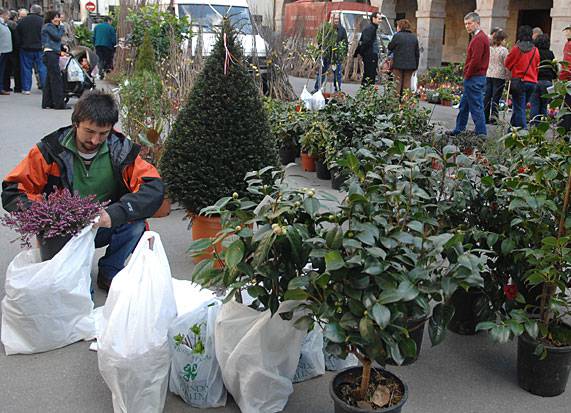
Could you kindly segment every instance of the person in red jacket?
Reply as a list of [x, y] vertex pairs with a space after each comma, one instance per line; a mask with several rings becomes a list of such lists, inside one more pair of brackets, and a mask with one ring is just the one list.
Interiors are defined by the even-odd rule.
[[[571, 24], [564, 29], [567, 40], [563, 52], [563, 59], [561, 62], [561, 69], [559, 79], [563, 81], [571, 81]], [[565, 128], [567, 132], [571, 130], [571, 114], [563, 115], [563, 118], [561, 122], [561, 126]], [[565, 98], [565, 103], [571, 111], [571, 94], [568, 93]]]
[[512, 90], [512, 116], [510, 122], [512, 126], [519, 127], [527, 129], [526, 112], [527, 103], [530, 102], [531, 97], [535, 90], [537, 84], [540, 59], [540, 55], [538, 50], [534, 45], [532, 41], [532, 27], [525, 25], [519, 28], [516, 45], [512, 48], [505, 61], [505, 67], [511, 71], [512, 84], [515, 79], [521, 79], [521, 87], [515, 94]]
[[470, 12], [464, 18], [464, 23], [467, 31], [472, 37], [467, 49], [467, 53], [464, 70], [464, 78], [463, 85], [464, 91], [461, 99], [455, 127], [450, 135], [457, 135], [465, 131], [467, 124], [469, 115], [471, 115], [475, 125], [475, 134], [486, 136], [487, 134], [483, 101], [486, 82], [486, 73], [488, 68], [490, 53], [489, 37], [480, 29], [480, 16], [474, 12]]

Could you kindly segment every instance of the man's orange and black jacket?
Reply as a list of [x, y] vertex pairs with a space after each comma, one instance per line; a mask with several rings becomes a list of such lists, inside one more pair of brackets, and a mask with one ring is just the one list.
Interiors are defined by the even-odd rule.
[[[119, 132], [113, 131], [108, 138], [109, 153], [118, 190], [111, 198], [111, 202], [106, 208], [114, 227], [129, 222], [149, 218], [156, 212], [161, 205], [164, 195], [164, 185], [155, 167], [139, 157], [140, 146], [132, 142]], [[48, 194], [53, 191], [54, 186], [58, 188], [67, 188], [73, 192], [73, 168], [74, 154], [68, 149], [62, 146], [61, 142], [70, 131], [71, 125], [60, 129], [43, 138], [13, 170], [3, 179], [1, 199], [4, 209], [9, 212], [18, 209], [18, 200], [22, 200], [27, 206], [30, 202], [40, 200], [43, 194]]]

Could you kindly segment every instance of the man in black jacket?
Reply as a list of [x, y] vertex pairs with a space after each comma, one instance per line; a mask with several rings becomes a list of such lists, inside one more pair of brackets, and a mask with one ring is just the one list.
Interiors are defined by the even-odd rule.
[[43, 19], [41, 15], [43, 9], [38, 5], [31, 5], [30, 14], [19, 21], [16, 29], [18, 38], [20, 43], [20, 59], [21, 71], [22, 93], [30, 95], [32, 83], [32, 71], [33, 67], [37, 68], [40, 78], [40, 83], [43, 87], [47, 75], [47, 71], [42, 60], [42, 49], [41, 32], [43, 24]]
[[363, 30], [359, 41], [358, 52], [362, 57], [364, 65], [364, 71], [361, 85], [365, 86], [373, 84], [376, 82], [376, 78], [379, 52], [379, 44], [377, 38], [377, 30], [381, 20], [381, 13], [376, 12], [371, 15], [371, 23]]

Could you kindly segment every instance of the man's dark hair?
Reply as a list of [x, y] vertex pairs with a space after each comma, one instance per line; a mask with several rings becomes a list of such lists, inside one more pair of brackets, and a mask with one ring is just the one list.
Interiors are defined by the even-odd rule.
[[370, 19], [371, 23], [373, 22], [373, 18], [378, 17], [380, 18], [381, 17], [381, 13], [377, 12], [375, 12], [371, 14]]
[[519, 27], [517, 37], [517, 41], [523, 42], [526, 41], [532, 42], [532, 30], [531, 26], [527, 25], [524, 25]]
[[538, 36], [537, 36], [534, 42], [536, 47], [539, 49], [544, 49], [549, 50], [550, 48], [550, 39], [548, 35], [546, 34], [542, 34]]
[[72, 123], [76, 125], [84, 121], [91, 121], [102, 127], [112, 125], [118, 122], [118, 110], [116, 102], [112, 95], [102, 91], [91, 91], [84, 94], [76, 103], [72, 116]]
[[112, 18], [109, 16], [107, 16], [103, 18], [104, 22], [110, 23], [112, 22]]
[[52, 20], [56, 17], [60, 16], [60, 14], [58, 11], [50, 10], [46, 12], [44, 18], [44, 23], [51, 23]]

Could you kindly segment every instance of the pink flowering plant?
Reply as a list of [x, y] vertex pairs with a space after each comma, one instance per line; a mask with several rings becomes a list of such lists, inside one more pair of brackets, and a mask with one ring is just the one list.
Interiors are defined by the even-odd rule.
[[57, 189], [49, 195], [44, 194], [41, 200], [33, 202], [28, 207], [20, 200], [18, 209], [0, 218], [0, 222], [19, 233], [22, 246], [31, 247], [30, 239], [35, 236], [45, 239], [60, 237], [73, 236], [77, 234], [86, 226], [93, 222], [100, 213], [102, 209], [109, 202], [97, 202], [94, 194], [83, 198], [76, 193], [72, 194], [68, 189]]

